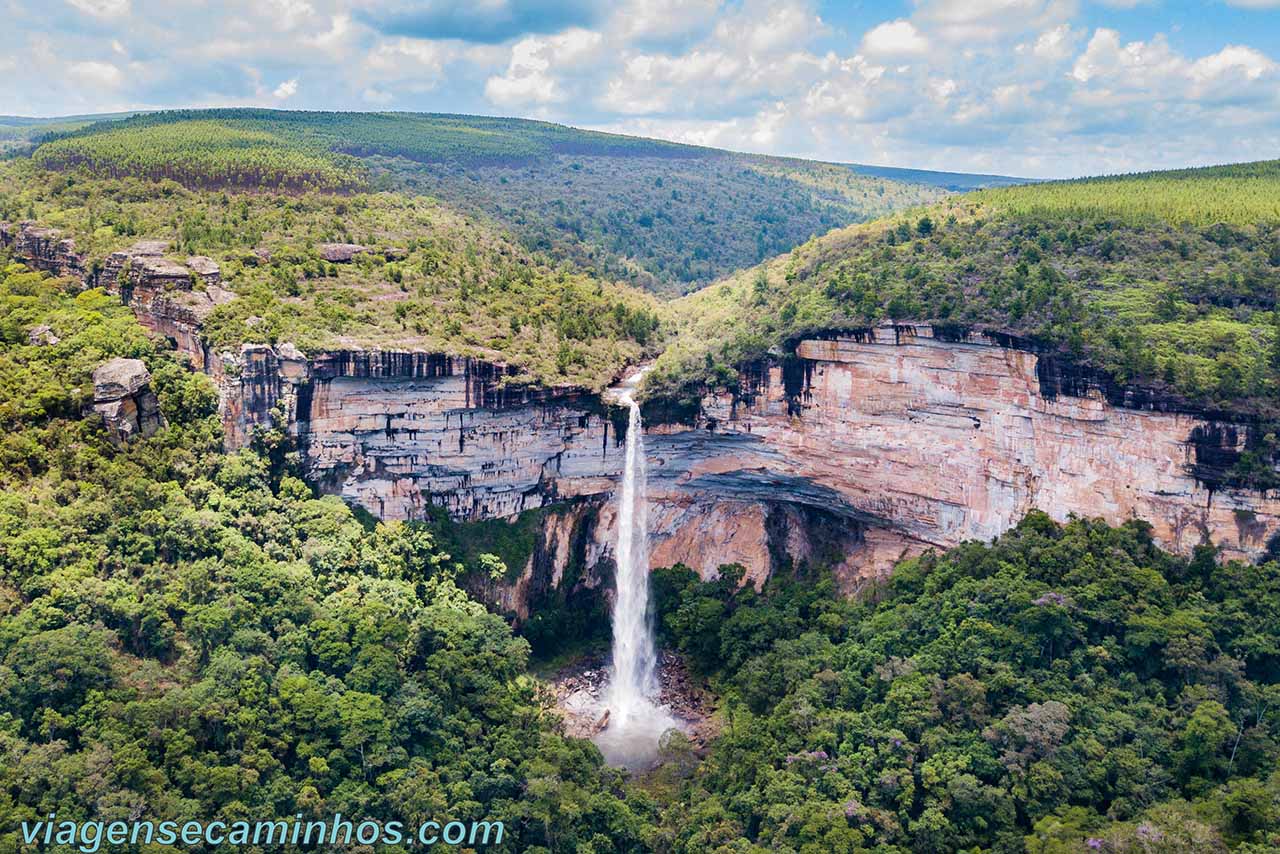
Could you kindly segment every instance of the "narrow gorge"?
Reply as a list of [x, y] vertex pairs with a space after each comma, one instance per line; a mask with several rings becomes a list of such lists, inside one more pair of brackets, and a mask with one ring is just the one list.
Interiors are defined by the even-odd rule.
[[[847, 591], [885, 572], [901, 557], [1001, 534], [1034, 507], [1055, 517], [1099, 516], [1114, 524], [1136, 517], [1150, 521], [1159, 544], [1184, 554], [1208, 539], [1227, 557], [1253, 560], [1268, 552], [1280, 527], [1280, 499], [1230, 485], [1225, 472], [1247, 447], [1254, 427], [1246, 419], [1200, 411], [1110, 381], [1012, 338], [916, 323], [847, 330], [797, 341], [793, 354], [745, 368], [737, 395], [708, 395], [688, 424], [646, 414], [652, 566], [684, 563], [707, 577], [723, 563], [740, 562], [756, 585], [784, 563], [819, 560], [834, 564]], [[532, 387], [512, 382], [513, 370], [479, 360], [433, 353], [347, 350], [305, 354], [292, 345], [246, 345], [234, 352], [215, 352], [201, 340], [200, 323], [220, 303], [233, 298], [209, 258], [171, 259], [162, 244], [146, 241], [90, 270], [70, 242], [46, 228], [0, 225], [0, 239], [29, 265], [118, 291], [144, 325], [166, 338], [217, 382], [228, 446], [245, 445], [256, 425], [279, 424], [295, 438], [311, 483], [384, 519], [420, 519], [436, 506], [460, 522], [514, 517], [534, 509], [542, 514], [535, 551], [496, 597], [500, 605], [524, 618], [539, 591], [555, 589], [572, 566], [578, 583], [593, 588], [611, 575], [616, 487], [623, 468], [627, 412], [582, 389]]]

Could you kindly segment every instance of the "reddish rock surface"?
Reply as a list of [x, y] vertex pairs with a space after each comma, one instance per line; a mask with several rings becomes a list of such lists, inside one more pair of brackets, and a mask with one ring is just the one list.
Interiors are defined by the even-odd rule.
[[1225, 557], [1256, 558], [1280, 526], [1280, 501], [1257, 492], [1210, 486], [1196, 480], [1194, 434], [1217, 426], [1199, 416], [1115, 407], [1094, 392], [1082, 397], [1043, 395], [1035, 354], [975, 339], [938, 341], [926, 326], [903, 338], [885, 327], [862, 341], [846, 338], [800, 342], [797, 353], [804, 362], [804, 387], [789, 394], [780, 366], [769, 368], [751, 401], [707, 400], [706, 415], [717, 420], [716, 432], [738, 440], [731, 453], [709, 455], [679, 473], [679, 484], [688, 489], [721, 487], [759, 496], [768, 494], [770, 484], [794, 483], [829, 491], [830, 508], [864, 520], [879, 535], [866, 571], [882, 573], [901, 547], [909, 551], [998, 536], [1035, 507], [1062, 521], [1073, 515], [1103, 518], [1114, 525], [1135, 517], [1151, 522], [1159, 544], [1184, 554], [1207, 538], [1222, 547]]

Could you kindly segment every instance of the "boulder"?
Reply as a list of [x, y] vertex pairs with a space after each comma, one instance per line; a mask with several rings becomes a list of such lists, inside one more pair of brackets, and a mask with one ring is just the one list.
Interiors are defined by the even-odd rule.
[[50, 346], [58, 344], [60, 339], [52, 330], [50, 326], [42, 324], [32, 328], [28, 334], [28, 341], [31, 346]]
[[141, 360], [118, 357], [110, 360], [97, 368], [93, 373], [95, 403], [112, 401], [136, 394], [149, 385], [151, 377], [145, 363]]
[[154, 434], [164, 423], [155, 394], [150, 387], [151, 376], [144, 363], [139, 359], [115, 358], [105, 363], [94, 371], [94, 411], [102, 415], [112, 441], [120, 446], [137, 435], [148, 436]]
[[367, 247], [359, 244], [343, 243], [325, 243], [318, 245], [317, 249], [322, 259], [331, 263], [347, 263], [352, 261], [356, 255], [369, 251]]
[[186, 266], [208, 285], [217, 285], [221, 283], [220, 267], [215, 261], [205, 256], [190, 256], [186, 262]]

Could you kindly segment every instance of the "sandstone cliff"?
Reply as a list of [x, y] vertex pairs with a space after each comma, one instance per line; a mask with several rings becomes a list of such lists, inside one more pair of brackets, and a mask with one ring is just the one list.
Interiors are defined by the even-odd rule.
[[[871, 533], [845, 563], [848, 573], [882, 573], [900, 553], [998, 536], [1034, 507], [1062, 520], [1073, 513], [1119, 523], [1133, 517], [1149, 520], [1159, 543], [1183, 554], [1207, 539], [1222, 547], [1225, 557], [1257, 559], [1280, 528], [1280, 499], [1229, 487], [1215, 479], [1243, 449], [1249, 427], [1182, 410], [1156, 397], [1101, 384], [1096, 378], [1066, 382], [1060, 363], [979, 335], [937, 337], [929, 326], [885, 326], [844, 337], [799, 342], [794, 361], [761, 369], [743, 399], [705, 399], [700, 430], [718, 435], [719, 441], [702, 439], [706, 452], [674, 454], [665, 467], [672, 493], [706, 493], [757, 502], [788, 494], [796, 502], [847, 516]], [[687, 436], [690, 430], [676, 428], [672, 440]]]
[[[1221, 475], [1245, 446], [1251, 426], [1223, 416], [1201, 413], [1039, 354], [1012, 339], [900, 324], [797, 342], [794, 356], [744, 371], [741, 396], [706, 397], [691, 425], [654, 425], [648, 432], [653, 564], [684, 563], [707, 575], [726, 562], [742, 563], [755, 584], [787, 560], [837, 563], [848, 588], [923, 549], [997, 536], [1034, 507], [1061, 519], [1071, 514], [1150, 521], [1160, 544], [1183, 553], [1210, 539], [1229, 557], [1257, 559], [1280, 530], [1280, 503], [1273, 496], [1226, 487]], [[210, 352], [200, 337], [200, 323], [217, 304], [233, 298], [209, 258], [170, 259], [161, 244], [144, 241], [88, 272], [73, 245], [48, 229], [0, 225], [0, 239], [32, 265], [117, 290], [146, 326], [169, 339], [218, 382], [228, 446], [246, 444], [257, 424], [282, 426], [295, 437], [311, 482], [383, 518], [420, 519], [434, 505], [460, 521], [507, 517], [553, 504], [541, 541], [514, 584], [493, 594], [512, 611], [525, 612], [533, 592], [555, 587], [570, 560], [585, 566], [578, 583], [594, 586], [610, 572], [613, 510], [609, 500], [621, 468], [624, 416], [582, 389], [519, 386], [508, 368], [471, 359], [421, 352], [339, 351], [305, 355], [290, 345], [246, 345], [235, 352]]]

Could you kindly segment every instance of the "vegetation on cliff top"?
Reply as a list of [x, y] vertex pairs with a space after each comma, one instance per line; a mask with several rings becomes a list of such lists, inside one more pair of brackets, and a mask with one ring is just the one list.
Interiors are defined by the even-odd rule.
[[733, 385], [733, 367], [811, 331], [895, 320], [937, 321], [1016, 334], [1113, 374], [1118, 381], [1146, 384], [1197, 405], [1275, 414], [1280, 408], [1280, 342], [1276, 304], [1280, 283], [1280, 161], [1219, 168], [984, 190], [870, 224], [837, 231], [671, 305], [668, 318], [675, 342], [650, 378], [650, 392], [681, 398], [697, 397], [703, 388]]
[[[39, 170], [24, 162], [0, 163], [0, 220], [34, 219], [73, 238], [91, 267], [140, 239], [163, 239], [179, 262], [193, 253], [212, 257], [220, 264], [224, 285], [238, 296], [207, 317], [201, 335], [214, 347], [289, 341], [306, 350], [372, 347], [414, 349], [470, 355], [517, 366], [524, 381], [600, 388], [625, 364], [637, 361], [656, 344], [656, 307], [651, 298], [635, 290], [587, 276], [530, 253], [480, 221], [460, 215], [430, 199], [390, 193], [272, 195], [190, 190], [172, 182], [81, 177]], [[319, 245], [328, 242], [354, 242], [370, 247], [348, 264], [324, 262]]]
[[234, 109], [160, 112], [86, 127], [45, 142], [32, 157], [40, 167], [59, 170], [78, 169], [96, 176], [171, 179], [191, 188], [345, 192], [392, 188], [433, 195], [470, 216], [486, 218], [516, 236], [527, 247], [605, 277], [656, 291], [679, 292], [758, 262], [832, 228], [937, 198], [941, 191], [930, 186], [859, 175], [846, 166], [747, 155], [647, 139], [594, 132], [529, 120], [405, 113], [329, 113]]
[[1147, 524], [1133, 521], [1120, 528], [1079, 520], [1062, 527], [1035, 512], [994, 544], [975, 543], [901, 563], [883, 589], [861, 603], [843, 600], [828, 573], [775, 576], [762, 595], [738, 587], [733, 566], [718, 581], [702, 582], [685, 568], [656, 572], [655, 583], [664, 636], [709, 675], [724, 700], [724, 731], [662, 817], [671, 851], [908, 852], [1161, 852], [1165, 854], [1275, 851], [1280, 844], [1280, 647], [1280, 563], [1216, 565], [1210, 547], [1185, 560], [1154, 548]]

